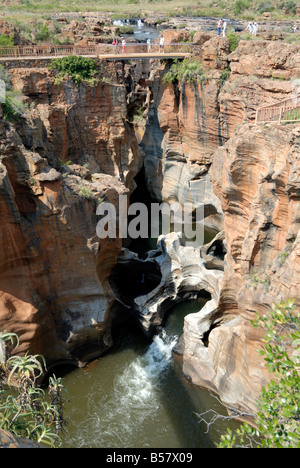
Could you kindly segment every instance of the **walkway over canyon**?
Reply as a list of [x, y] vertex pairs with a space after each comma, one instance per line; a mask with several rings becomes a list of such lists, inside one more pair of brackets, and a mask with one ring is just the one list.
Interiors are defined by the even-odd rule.
[[163, 48], [157, 44], [152, 44], [149, 46], [146, 44], [133, 44], [129, 43], [124, 47], [120, 44], [116, 46], [104, 44], [91, 45], [85, 47], [73, 45], [60, 45], [58, 46], [50, 44], [26, 46], [0, 47], [0, 60], [18, 59], [43, 58], [48, 59], [54, 57], [59, 58], [71, 55], [79, 55], [94, 58], [98, 58], [106, 60], [135, 59], [168, 58], [181, 59], [191, 56], [191, 48], [192, 44], [188, 43], [165, 43]]

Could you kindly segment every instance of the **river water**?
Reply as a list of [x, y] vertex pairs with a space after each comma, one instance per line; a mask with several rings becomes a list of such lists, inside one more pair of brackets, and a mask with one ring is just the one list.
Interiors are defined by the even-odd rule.
[[[63, 378], [71, 400], [66, 404], [65, 413], [68, 423], [63, 438], [63, 448], [213, 448], [220, 439], [220, 435], [225, 433], [229, 422], [217, 421], [206, 434], [206, 426], [199, 422], [198, 414], [210, 408], [226, 416], [226, 410], [210, 393], [190, 383], [182, 374], [181, 357], [173, 353], [172, 350], [182, 332], [184, 315], [200, 310], [207, 300], [203, 298], [173, 306], [162, 334], [154, 337], [153, 342], [149, 343], [138, 330], [133, 330], [132, 325], [123, 328], [115, 335], [115, 347], [109, 352], [83, 369], [76, 369]], [[232, 429], [239, 426], [233, 421], [229, 423]]]

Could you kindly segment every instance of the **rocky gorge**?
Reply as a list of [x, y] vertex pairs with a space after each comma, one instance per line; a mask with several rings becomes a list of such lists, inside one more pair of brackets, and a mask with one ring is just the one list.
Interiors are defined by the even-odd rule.
[[[262, 344], [263, 331], [252, 328], [253, 315], [268, 313], [274, 302], [293, 298], [299, 308], [300, 247], [299, 238], [300, 209], [299, 162], [300, 125], [255, 124], [256, 107], [274, 103], [291, 96], [295, 89], [294, 81], [300, 74], [300, 47], [279, 41], [241, 41], [232, 53], [229, 41], [199, 32], [194, 35], [194, 55], [203, 65], [205, 74], [201, 82], [164, 84], [163, 77], [171, 65], [168, 61], [98, 62], [99, 82], [93, 87], [83, 84], [77, 86], [68, 79], [57, 85], [46, 63], [7, 63], [13, 87], [21, 92], [31, 111], [12, 124], [1, 116], [0, 171], [1, 252], [0, 275], [0, 328], [17, 332], [20, 338], [19, 353], [44, 354], [49, 370], [66, 363], [81, 367], [113, 346], [112, 331], [117, 324], [133, 320], [149, 338], [161, 326], [170, 305], [205, 291], [210, 298], [201, 312], [186, 316], [180, 347], [183, 363], [183, 373], [194, 383], [217, 392], [225, 405], [255, 414], [257, 396], [269, 376], [257, 351]], [[117, 205], [120, 194], [131, 198], [137, 185], [137, 177], [143, 169], [146, 189], [154, 201], [204, 204], [204, 227], [211, 236], [211, 241], [200, 248], [187, 246], [181, 233], [171, 233], [160, 238], [156, 250], [151, 250], [142, 258], [130, 250], [130, 244], [120, 238], [101, 240], [96, 235], [96, 205], [104, 201]], [[143, 290], [135, 278], [129, 277], [136, 285], [135, 294], [128, 290], [126, 277], [131, 271], [148, 273], [151, 280]]]

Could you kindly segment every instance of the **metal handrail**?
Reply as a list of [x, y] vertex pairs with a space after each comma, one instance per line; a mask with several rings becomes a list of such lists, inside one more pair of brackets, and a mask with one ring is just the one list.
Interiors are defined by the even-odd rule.
[[273, 106], [265, 107], [257, 109], [256, 116], [256, 123], [263, 123], [278, 122], [279, 124], [282, 122], [295, 122], [300, 121], [300, 102], [289, 106], [285, 105], [286, 99], [284, 105], [275, 107]]
[[[163, 51], [158, 43], [153, 43], [149, 46], [145, 43], [131, 44], [133, 43], [127, 43], [124, 50], [121, 44], [116, 47], [111, 44], [99, 44], [86, 46], [70, 45], [56, 45], [48, 44], [25, 46], [13, 46], [9, 47], [5, 46], [0, 46], [0, 57], [8, 58], [10, 57], [15, 58], [48, 56], [52, 57], [72, 55], [97, 56], [108, 54], [117, 54], [128, 53], [132, 54], [136, 53], [149, 54]], [[165, 43], [163, 50], [165, 53], [178, 52], [190, 52], [192, 43]]]

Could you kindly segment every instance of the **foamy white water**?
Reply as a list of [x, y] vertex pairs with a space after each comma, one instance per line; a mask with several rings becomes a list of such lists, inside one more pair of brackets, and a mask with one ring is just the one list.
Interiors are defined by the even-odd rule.
[[[140, 334], [132, 333], [132, 326], [123, 329], [115, 338], [115, 347], [108, 353], [83, 369], [76, 369], [63, 379], [70, 396], [70, 402], [65, 408], [64, 413], [69, 422], [63, 437], [63, 447], [70, 448], [92, 447], [99, 448], [140, 448], [144, 447], [157, 448], [215, 448], [215, 442], [219, 442], [221, 434], [226, 432], [228, 423], [216, 422], [207, 434], [196, 415], [210, 408], [227, 415], [227, 411], [219, 405], [218, 401], [207, 392], [194, 386], [183, 377], [180, 359], [173, 358], [172, 350], [177, 340], [176, 335], [182, 334], [183, 320], [187, 313], [193, 313], [199, 310], [201, 302], [176, 305], [176, 313], [170, 316], [165, 328], [167, 332], [155, 337], [150, 345]], [[232, 430], [238, 426], [231, 421], [230, 426]]]
[[[113, 447], [126, 447], [127, 439], [139, 441], [141, 437], [140, 428], [146, 426], [148, 420], [152, 425], [161, 404], [161, 394], [160, 390], [165, 375], [167, 375], [172, 357], [172, 350], [179, 338], [175, 336], [168, 336], [164, 331], [159, 335], [155, 336], [147, 351], [142, 355], [137, 357], [124, 367], [114, 380], [110, 395], [103, 393], [100, 380], [98, 389], [93, 387], [88, 398], [89, 403], [87, 419], [81, 421], [81, 432], [76, 435], [81, 437], [73, 441], [73, 445], [79, 447], [88, 446], [90, 440], [97, 441], [98, 446], [107, 447], [107, 441], [114, 441]], [[100, 401], [95, 399], [95, 394], [100, 395]], [[147, 446], [146, 440], [143, 446]]]

